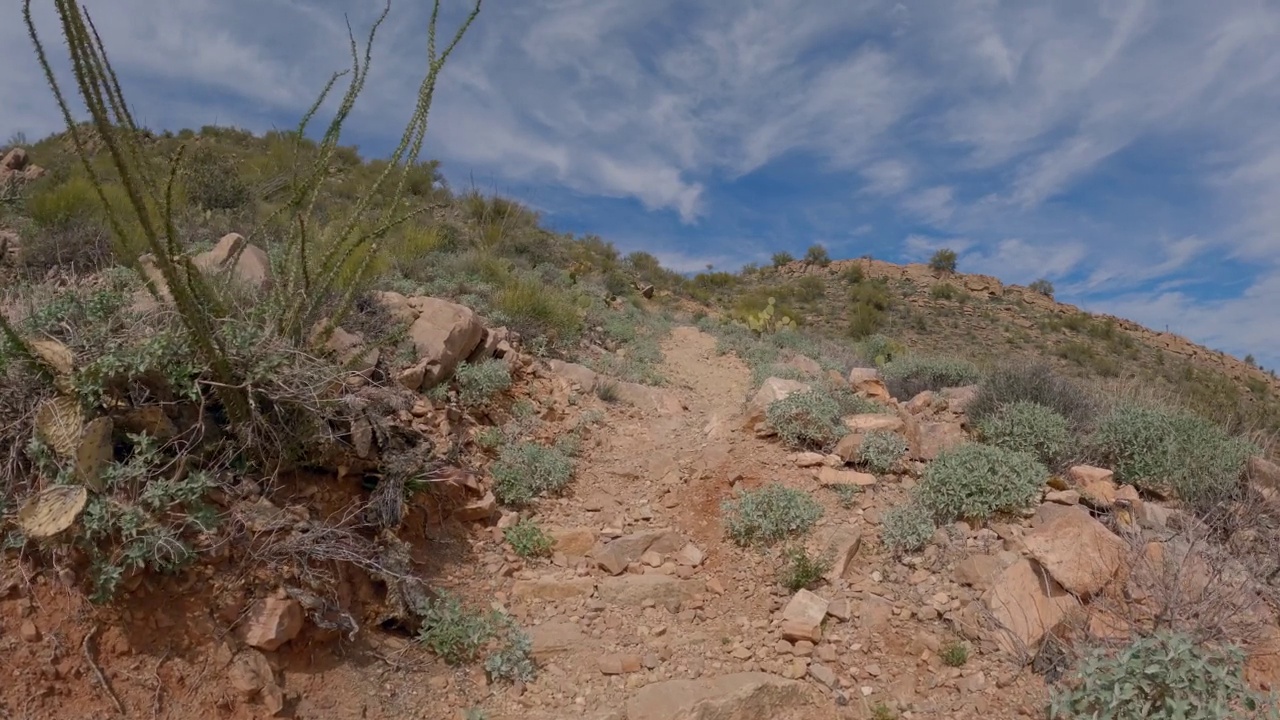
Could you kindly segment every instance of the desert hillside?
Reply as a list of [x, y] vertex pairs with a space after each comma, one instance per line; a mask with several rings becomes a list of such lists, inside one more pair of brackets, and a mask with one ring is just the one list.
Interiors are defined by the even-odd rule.
[[[100, 717], [511, 720], [755, 720], [939, 718], [1268, 717], [1280, 686], [1280, 406], [1275, 373], [1166, 334], [1055, 302], [1049, 287], [1023, 288], [948, 268], [780, 253], [771, 267], [680, 276], [643, 251], [622, 255], [607, 239], [554, 232], [518, 201], [450, 189], [435, 162], [415, 158], [426, 123], [414, 121], [390, 159], [369, 159], [339, 143], [343, 112], [323, 131], [254, 133], [228, 128], [154, 132], [134, 126], [100, 52], [86, 52], [80, 82], [93, 121], [0, 153], [0, 649], [0, 718]], [[70, 47], [96, 48], [82, 26]]]

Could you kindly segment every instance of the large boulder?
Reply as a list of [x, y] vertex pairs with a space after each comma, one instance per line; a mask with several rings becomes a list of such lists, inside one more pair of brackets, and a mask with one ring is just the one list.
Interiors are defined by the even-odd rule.
[[207, 274], [226, 273], [236, 282], [249, 289], [259, 292], [270, 290], [273, 280], [271, 264], [269, 258], [264, 250], [247, 242], [243, 236], [237, 233], [229, 233], [222, 237], [212, 250], [195, 256], [192, 261], [195, 266]]
[[1124, 564], [1128, 546], [1122, 539], [1083, 510], [1074, 507], [1068, 512], [1060, 513], [1024, 537], [1024, 544], [1031, 555], [1060, 584], [1069, 592], [1082, 596], [1094, 595], [1111, 582]]
[[957, 422], [922, 420], [911, 416], [906, 424], [906, 435], [913, 459], [924, 461], [936, 460], [941, 453], [966, 442], [967, 436], [961, 424]]
[[1029, 660], [1045, 635], [1056, 627], [1078, 603], [1055, 579], [1035, 561], [1023, 558], [1005, 569], [996, 579], [983, 598], [994, 619], [1001, 627], [995, 638], [996, 643], [1009, 654]]
[[892, 399], [878, 369], [874, 368], [854, 368], [849, 371], [848, 381], [855, 392], [870, 399], [888, 402]]
[[451, 376], [455, 369], [472, 353], [485, 337], [486, 329], [479, 317], [470, 308], [441, 299], [429, 297], [410, 297], [402, 304], [388, 294], [383, 295], [386, 308], [394, 314], [403, 317], [410, 313], [413, 317], [408, 333], [419, 359], [414, 366], [400, 376], [401, 383], [410, 390], [429, 389]]

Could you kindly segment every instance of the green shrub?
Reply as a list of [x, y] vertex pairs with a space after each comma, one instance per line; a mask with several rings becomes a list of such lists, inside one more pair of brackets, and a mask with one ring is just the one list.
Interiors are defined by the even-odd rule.
[[860, 264], [854, 264], [849, 266], [841, 272], [840, 279], [845, 283], [849, 285], [854, 285], [862, 282], [865, 278], [865, 273]]
[[1035, 292], [1050, 298], [1053, 298], [1054, 294], [1054, 287], [1052, 283], [1046, 279], [1042, 278], [1033, 282], [1029, 285], [1029, 289]]
[[842, 421], [841, 408], [836, 399], [827, 394], [811, 390], [792, 394], [769, 405], [766, 411], [766, 419], [769, 425], [787, 445], [799, 449], [827, 450], [834, 446], [849, 431]]
[[1019, 402], [1031, 402], [1052, 409], [1067, 419], [1073, 430], [1080, 431], [1090, 426], [1097, 414], [1097, 406], [1088, 392], [1074, 381], [1056, 374], [1048, 364], [1042, 363], [1008, 364], [997, 367], [982, 379], [977, 396], [967, 409], [968, 417], [977, 424], [996, 414], [1007, 405]]
[[526, 558], [549, 556], [555, 543], [534, 520], [522, 519], [503, 530], [503, 537], [518, 556]]
[[457, 597], [442, 591], [435, 599], [428, 599], [416, 608], [420, 624], [417, 636], [419, 641], [447, 663], [454, 665], [476, 660], [485, 649], [498, 642], [500, 646], [485, 659], [484, 667], [490, 678], [527, 682], [536, 678], [537, 670], [532, 655], [532, 641], [507, 614], [493, 610], [482, 612], [467, 608]]
[[905, 438], [899, 433], [883, 430], [872, 430], [865, 434], [859, 448], [858, 456], [860, 463], [875, 473], [886, 473], [896, 468], [908, 449], [908, 444]]
[[930, 290], [930, 296], [936, 300], [954, 300], [958, 295], [957, 289], [949, 283], [937, 283]]
[[856, 499], [861, 493], [861, 486], [847, 483], [841, 483], [824, 486], [836, 495], [842, 508], [847, 509], [851, 509]]
[[1163, 492], [1173, 491], [1181, 498], [1195, 504], [1212, 504], [1232, 497], [1239, 487], [1239, 479], [1250, 456], [1257, 454], [1258, 449], [1246, 440], [1234, 437], [1212, 422], [1186, 412], [1124, 403], [1101, 418], [1090, 440], [1091, 450], [1098, 462], [1114, 469], [1117, 481], [1132, 484], [1141, 489]]
[[199, 208], [209, 210], [231, 210], [242, 207], [251, 200], [249, 188], [242, 180], [233, 159], [222, 155], [207, 147], [198, 147], [186, 165], [186, 193], [189, 201]]
[[1198, 644], [1186, 635], [1162, 630], [1153, 636], [1140, 638], [1113, 655], [1097, 650], [1087, 656], [1078, 668], [1078, 681], [1074, 686], [1056, 693], [1050, 703], [1049, 716], [1055, 720], [1095, 718], [1174, 720], [1224, 720], [1247, 717], [1278, 717], [1275, 702], [1252, 691], [1245, 680], [1243, 670], [1245, 654], [1237, 648], [1216, 649]]
[[927, 468], [917, 490], [919, 499], [934, 515], [937, 520], [945, 522], [961, 519], [983, 520], [998, 512], [1013, 512], [1029, 506], [1037, 497], [1049, 475], [1048, 470], [1034, 455], [976, 443], [969, 443], [943, 452]]
[[794, 262], [794, 257], [788, 252], [783, 251], [781, 252], [774, 253], [771, 259], [773, 267], [779, 268], [792, 262]]
[[512, 329], [527, 337], [542, 336], [548, 337], [552, 345], [567, 345], [575, 342], [581, 331], [581, 317], [577, 308], [563, 291], [531, 278], [518, 278], [501, 290], [495, 299], [494, 307], [510, 318]]
[[824, 267], [830, 265], [831, 261], [830, 257], [826, 248], [820, 244], [816, 244], [808, 248], [805, 258], [805, 262]]
[[969, 658], [969, 647], [960, 641], [956, 640], [948, 643], [940, 649], [940, 657], [947, 666], [957, 668], [966, 664]]
[[884, 546], [896, 555], [919, 551], [930, 542], [937, 528], [931, 511], [919, 502], [914, 500], [887, 510], [882, 520], [881, 539]]
[[477, 363], [463, 363], [454, 374], [459, 388], [460, 401], [465, 405], [470, 406], [483, 404], [498, 394], [510, 388], [512, 382], [509, 370], [505, 362], [498, 359], [490, 359]]
[[456, 596], [441, 592], [437, 598], [424, 601], [417, 609], [420, 625], [417, 637], [419, 641], [447, 663], [455, 665], [476, 659], [498, 628], [499, 620], [496, 612], [479, 612], [468, 609]]
[[939, 272], [955, 272], [957, 265], [957, 255], [952, 249], [944, 248], [935, 252], [931, 258], [929, 264], [930, 268]]
[[784, 553], [786, 563], [780, 572], [780, 583], [789, 590], [795, 591], [812, 588], [833, 567], [833, 559], [827, 555], [817, 556], [810, 555], [802, 546], [787, 548]]
[[823, 513], [821, 505], [808, 494], [775, 482], [758, 489], [743, 492], [737, 499], [723, 501], [722, 505], [727, 531], [731, 538], [740, 545], [767, 545], [807, 531], [816, 523]]
[[857, 346], [859, 354], [867, 360], [873, 362], [878, 366], [883, 366], [897, 359], [905, 353], [905, 349], [900, 343], [880, 334], [873, 334], [864, 338]]
[[1031, 453], [1050, 466], [1065, 458], [1073, 439], [1067, 419], [1053, 409], [1031, 402], [1019, 401], [1005, 406], [998, 414], [985, 417], [977, 423], [977, 429], [982, 440], [989, 444], [1009, 450]]
[[544, 494], [560, 491], [573, 478], [574, 462], [560, 450], [530, 442], [519, 442], [504, 447], [490, 471], [495, 481], [494, 490], [499, 501], [509, 505], [523, 505]]
[[816, 384], [815, 392], [827, 395], [837, 403], [841, 417], [860, 414], [886, 414], [892, 412], [887, 407], [857, 394], [846, 385], [837, 385], [827, 382], [825, 378]]
[[908, 400], [923, 391], [938, 391], [945, 388], [966, 386], [978, 382], [981, 376], [976, 366], [969, 362], [960, 359], [915, 355], [908, 355], [894, 360], [883, 366], [882, 372], [887, 388], [894, 397], [903, 400]]

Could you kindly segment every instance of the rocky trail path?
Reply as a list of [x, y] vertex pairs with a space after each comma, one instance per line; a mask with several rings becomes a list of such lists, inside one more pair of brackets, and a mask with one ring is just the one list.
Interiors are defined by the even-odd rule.
[[[791, 453], [775, 439], [759, 437], [749, 424], [750, 371], [743, 361], [716, 353], [714, 338], [692, 327], [677, 327], [663, 340], [662, 389], [627, 387], [625, 402], [603, 403], [591, 390], [596, 376], [580, 366], [539, 367], [535, 375], [556, 429], [591, 411], [603, 413], [581, 450], [573, 483], [565, 493], [524, 510], [556, 540], [552, 558], [521, 560], [503, 540], [501, 528], [516, 517], [507, 513], [497, 525], [432, 539], [433, 582], [476, 606], [504, 609], [529, 633], [540, 673], [531, 683], [488, 685], [481, 662], [450, 667], [390, 628], [365, 627], [353, 640], [308, 629], [274, 650], [247, 649], [230, 634], [249, 601], [211, 571], [191, 578], [179, 597], [161, 586], [135, 595], [114, 620], [105, 621], [58, 578], [15, 574], [0, 581], [0, 672], [11, 689], [0, 698], [0, 719], [87, 718], [118, 716], [176, 720], [203, 714], [221, 719], [508, 720], [762, 720], [1039, 717], [1045, 692], [1041, 678], [1011, 662], [989, 635], [970, 633], [968, 662], [943, 662], [966, 607], [1020, 556], [1009, 548], [1021, 529], [940, 531], [922, 555], [897, 561], [879, 547], [879, 518], [907, 495], [910, 474], [873, 477], [842, 469], [833, 457]], [[823, 504], [824, 516], [801, 541], [811, 554], [831, 553], [836, 568], [808, 591], [789, 592], [779, 582], [783, 548], [739, 548], [725, 533], [721, 504], [739, 492], [775, 482], [803, 490]], [[845, 499], [823, 485], [852, 480], [862, 491]]]
[[[538, 513], [539, 521], [556, 529], [558, 558], [547, 567], [527, 566], [493, 587], [494, 596], [529, 629], [542, 668], [539, 680], [484, 706], [492, 718], [647, 720], [933, 717], [1014, 717], [1035, 707], [1022, 701], [1042, 689], [1037, 678], [1014, 674], [1008, 666], [974, 657], [961, 668], [945, 667], [938, 654], [951, 639], [939, 617], [959, 606], [964, 591], [951, 578], [897, 564], [868, 543], [880, 513], [905, 492], [900, 487], [867, 488], [849, 509], [817, 482], [818, 470], [773, 440], [758, 438], [744, 423], [751, 372], [737, 357], [717, 355], [714, 338], [691, 327], [678, 327], [665, 340], [663, 373], [683, 412], [611, 414], [598, 446], [584, 451], [571, 495]], [[797, 600], [777, 582], [781, 552], [739, 548], [725, 535], [720, 505], [739, 488], [752, 488], [776, 481], [808, 491], [824, 505], [824, 516], [805, 544], [815, 555], [829, 549], [846, 568]]]

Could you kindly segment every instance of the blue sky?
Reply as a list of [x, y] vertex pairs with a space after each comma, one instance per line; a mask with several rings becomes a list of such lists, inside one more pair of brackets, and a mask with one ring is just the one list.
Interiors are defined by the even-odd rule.
[[[822, 242], [834, 256], [919, 262], [944, 245], [959, 251], [961, 269], [1023, 284], [1047, 276], [1062, 300], [1181, 333], [1203, 344], [1280, 366], [1280, 6], [1271, 0], [1047, 0], [1042, 3], [958, 0], [864, 2], [613, 0], [486, 0], [480, 18], [447, 66], [433, 108], [427, 155], [440, 158], [452, 185], [510, 194], [537, 208], [559, 230], [599, 234], [626, 250], [647, 249], [677, 270], [729, 269]], [[329, 74], [347, 63], [345, 12], [360, 36], [382, 7], [374, 0], [87, 0], [140, 117], [153, 128], [232, 124], [257, 130], [291, 126]], [[346, 139], [372, 156], [384, 152], [407, 117], [425, 58], [425, 4], [397, 0], [377, 47], [371, 77]], [[39, 136], [60, 126], [35, 66], [16, 5], [0, 10], [0, 132]], [[54, 49], [63, 51], [47, 0], [37, 0], [37, 19]], [[455, 21], [467, 3], [445, 0], [446, 21]]]

